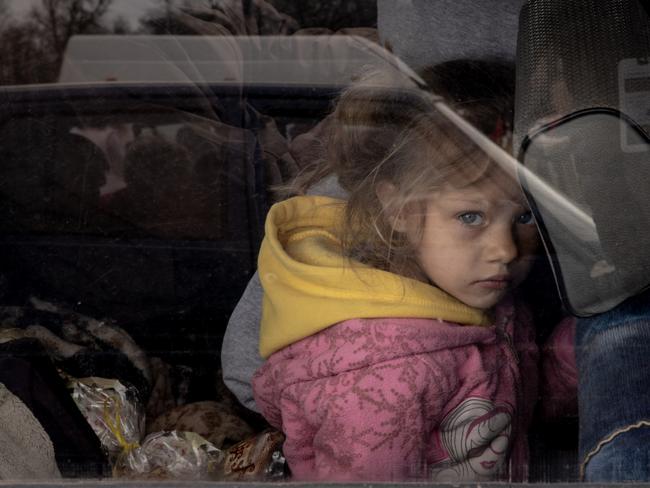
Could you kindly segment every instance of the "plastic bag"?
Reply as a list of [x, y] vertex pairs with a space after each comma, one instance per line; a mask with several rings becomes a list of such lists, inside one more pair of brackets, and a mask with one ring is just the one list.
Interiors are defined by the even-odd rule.
[[108, 453], [111, 461], [124, 451], [130, 451], [138, 446], [144, 432], [144, 413], [143, 408], [139, 402], [137, 392], [134, 387], [126, 387], [117, 380], [91, 377], [92, 378], [71, 379], [67, 385], [72, 391], [72, 397], [82, 413], [100, 440], [102, 445]]
[[137, 479], [172, 479], [195, 480], [217, 480], [224, 458], [223, 452], [215, 447], [201, 436], [192, 432], [185, 432], [171, 431], [169, 432], [158, 432], [151, 434], [144, 439], [141, 446], [130, 450], [125, 450], [118, 458], [113, 468], [113, 477]]

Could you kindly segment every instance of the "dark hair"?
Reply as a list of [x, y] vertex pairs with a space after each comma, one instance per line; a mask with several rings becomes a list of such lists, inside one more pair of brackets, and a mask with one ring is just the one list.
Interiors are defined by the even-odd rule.
[[431, 90], [445, 99], [457, 112], [509, 152], [512, 150], [512, 135], [514, 114], [515, 68], [514, 63], [498, 60], [454, 60], [423, 69], [420, 74]]

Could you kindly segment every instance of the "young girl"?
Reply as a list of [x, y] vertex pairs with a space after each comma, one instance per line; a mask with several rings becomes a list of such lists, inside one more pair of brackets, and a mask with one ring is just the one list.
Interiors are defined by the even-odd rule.
[[[252, 379], [257, 405], [270, 424], [286, 433], [284, 452], [294, 479], [331, 481], [410, 480], [485, 480], [524, 479], [527, 464], [526, 431], [536, 397], [537, 353], [531, 321], [511, 294], [528, 273], [537, 247], [537, 234], [533, 219], [515, 180], [495, 163], [438, 110], [435, 98], [414, 88], [393, 86], [374, 76], [348, 89], [341, 97], [333, 115], [332, 132], [328, 140], [328, 163], [349, 195], [347, 202], [325, 197], [298, 196], [276, 205], [269, 212], [259, 259], [259, 275], [265, 291], [259, 350], [267, 360]], [[479, 105], [464, 115], [471, 120], [483, 116]]]

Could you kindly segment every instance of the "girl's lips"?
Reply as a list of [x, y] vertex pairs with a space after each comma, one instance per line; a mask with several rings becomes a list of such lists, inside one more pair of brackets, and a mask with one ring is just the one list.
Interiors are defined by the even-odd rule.
[[491, 289], [499, 290], [504, 289], [510, 286], [511, 282], [512, 281], [510, 277], [494, 277], [483, 280], [476, 281], [480, 287]]

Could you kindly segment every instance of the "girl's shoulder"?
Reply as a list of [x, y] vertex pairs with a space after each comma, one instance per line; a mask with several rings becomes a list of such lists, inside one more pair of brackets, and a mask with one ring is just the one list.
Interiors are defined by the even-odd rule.
[[278, 353], [293, 361], [300, 357], [310, 360], [327, 358], [326, 361], [347, 362], [351, 364], [364, 365], [421, 355], [437, 354], [483, 342], [488, 343], [493, 342], [494, 330], [489, 327], [466, 326], [438, 319], [422, 318], [390, 317], [386, 318], [360, 318], [345, 320], [322, 330], [291, 345]]

